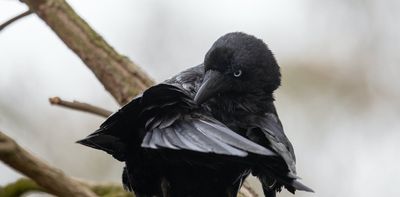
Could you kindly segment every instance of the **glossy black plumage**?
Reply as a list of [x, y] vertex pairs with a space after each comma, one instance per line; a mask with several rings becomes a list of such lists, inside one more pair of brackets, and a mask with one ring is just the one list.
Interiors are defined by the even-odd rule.
[[243, 180], [251, 173], [259, 178], [263, 186], [264, 192], [267, 196], [275, 196], [275, 191], [280, 191], [283, 186], [293, 193], [297, 190], [313, 191], [297, 181], [293, 147], [285, 135], [274, 106], [273, 91], [280, 86], [280, 76], [279, 67], [270, 51], [262, 41], [250, 35], [236, 32], [225, 35], [217, 40], [206, 55], [204, 64], [191, 68], [160, 84], [153, 86], [108, 118], [97, 131], [78, 143], [105, 151], [126, 164], [123, 173], [123, 183], [126, 188], [133, 191], [139, 196], [179, 197], [200, 196], [221, 197], [235, 196]]

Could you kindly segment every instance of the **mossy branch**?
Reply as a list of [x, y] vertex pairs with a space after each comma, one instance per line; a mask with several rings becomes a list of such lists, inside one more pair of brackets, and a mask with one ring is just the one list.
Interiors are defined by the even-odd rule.
[[[16, 197], [21, 196], [28, 193], [35, 192], [42, 192], [49, 193], [44, 189], [35, 183], [37, 182], [30, 179], [25, 178], [21, 178], [16, 181], [11, 183], [10, 183], [3, 187], [0, 187], [0, 197]], [[111, 183], [107, 184], [91, 184], [80, 181], [83, 185], [87, 186], [89, 189], [100, 197], [136, 197], [133, 193], [126, 192], [121, 186]]]
[[56, 168], [49, 165], [40, 159], [34, 156], [26, 150], [20, 146], [11, 138], [6, 135], [0, 131], [0, 160], [9, 166], [34, 180], [40, 187], [45, 188], [48, 192], [57, 196], [63, 196], [68, 197], [72, 196], [89, 197], [96, 197], [97, 195], [92, 192], [85, 186], [70, 177], [66, 175], [60, 170]]
[[[25, 178], [21, 178], [16, 181], [11, 183], [10, 183], [3, 187], [0, 187], [0, 197], [14, 197], [21, 196], [28, 193], [35, 192], [46, 192], [46, 190], [36, 184], [33, 180]], [[121, 186], [112, 183], [106, 184], [99, 184], [85, 183], [81, 181], [80, 182], [88, 187], [95, 193], [100, 197], [135, 197], [134, 193], [126, 192]], [[237, 197], [256, 197], [256, 194], [245, 185], [245, 189], [241, 190]]]
[[3, 187], [0, 187], [0, 196], [3, 197], [16, 197], [21, 196], [27, 193], [32, 192], [43, 192], [44, 190], [33, 181], [29, 179], [23, 178], [20, 179]]

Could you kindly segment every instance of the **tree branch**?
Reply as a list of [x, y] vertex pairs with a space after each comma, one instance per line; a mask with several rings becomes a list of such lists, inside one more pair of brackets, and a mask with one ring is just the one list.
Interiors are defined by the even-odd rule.
[[33, 13], [31, 10], [29, 10], [27, 11], [22, 13], [12, 18], [0, 25], [0, 31], [1, 31], [8, 26], [14, 22], [20, 19]]
[[46, 189], [48, 192], [57, 196], [70, 196], [93, 197], [98, 196], [81, 184], [73, 179], [67, 176], [60, 170], [50, 166], [37, 158], [21, 147], [12, 139], [0, 131], [0, 159], [6, 164], [15, 169], [34, 180], [40, 186]]
[[61, 98], [57, 97], [51, 97], [53, 98], [49, 98], [49, 102], [53, 105], [56, 105], [68, 108], [86, 112], [101, 116], [106, 118], [112, 114], [112, 112], [102, 108], [89, 104], [81, 102], [75, 101], [72, 102], [63, 100]]
[[23, 0], [39, 17], [45, 21], [68, 47], [76, 53], [85, 64], [89, 67], [104, 86], [121, 105], [130, 101], [133, 97], [154, 84], [154, 81], [134, 63], [126, 57], [119, 54], [98, 34], [81, 18], [75, 12], [64, 0]]
[[[28, 193], [33, 192], [48, 192], [38, 185], [32, 179], [22, 178], [14, 182], [8, 184], [0, 189], [0, 197], [12, 197], [21, 196]], [[126, 192], [121, 186], [111, 183], [105, 184], [94, 183], [96, 184], [89, 183], [82, 181], [77, 181], [79, 182], [101, 197], [136, 197], [133, 193]]]

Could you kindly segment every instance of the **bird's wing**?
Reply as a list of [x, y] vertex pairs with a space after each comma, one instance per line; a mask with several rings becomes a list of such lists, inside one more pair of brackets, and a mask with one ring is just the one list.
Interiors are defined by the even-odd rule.
[[[251, 117], [249, 116], [247, 121], [252, 125], [252, 132], [261, 132], [264, 139], [260, 138], [257, 139], [256, 142], [263, 140], [268, 142], [267, 146], [276, 152], [278, 156], [283, 159], [284, 163], [286, 163], [287, 169], [280, 165], [281, 162], [277, 161], [272, 162], [270, 161], [265, 164], [260, 164], [270, 173], [264, 174], [261, 169], [258, 173], [257, 171], [255, 175], [259, 177], [264, 189], [264, 192], [271, 193], [271, 195], [275, 192], [275, 188], [281, 188], [276, 186], [280, 184], [275, 185], [275, 180], [284, 185], [290, 192], [294, 193], [295, 190], [300, 190], [312, 192], [314, 191], [310, 188], [296, 180], [300, 178], [296, 175], [295, 162], [295, 157], [293, 148], [290, 142], [284, 133], [282, 125], [278, 117], [275, 113], [275, 109], [270, 113], [266, 113], [262, 116], [258, 115]], [[277, 162], [278, 166], [273, 166], [273, 162]], [[273, 174], [273, 178], [271, 179], [271, 174]]]
[[[143, 108], [141, 116], [149, 117], [145, 122], [145, 135], [141, 144], [142, 148], [161, 149], [165, 149], [186, 150], [198, 152], [219, 154], [245, 157], [249, 153], [253, 153], [263, 155], [276, 155], [272, 151], [255, 143], [236, 133], [214, 118], [206, 112], [194, 104], [191, 97], [186, 93], [185, 89], [171, 85], [161, 84], [151, 90], [144, 93], [142, 100], [146, 100], [149, 103], [156, 103]], [[163, 91], [165, 95], [176, 95], [168, 99], [164, 96], [162, 102], [153, 102], [148, 100], [156, 96], [152, 94], [159, 94]]]
[[253, 142], [234, 132], [221, 123], [208, 117], [192, 117], [191, 115], [187, 115], [178, 119], [168, 127], [158, 126], [152, 129], [147, 132], [141, 146], [146, 148], [157, 149], [167, 148], [168, 149], [178, 149], [200, 152], [244, 157], [251, 153], [270, 156], [275, 154], [274, 152]]
[[233, 131], [217, 120], [193, 103], [192, 98], [186, 91], [179, 86], [164, 84], [159, 84], [148, 89], [141, 95], [123, 107], [117, 112], [112, 115], [102, 124], [98, 130], [84, 139], [77, 142], [91, 147], [105, 151], [121, 161], [125, 160], [125, 155], [127, 146], [135, 146], [135, 144], [144, 148], [157, 149], [186, 150], [198, 152], [219, 154], [244, 157], [249, 153], [264, 155], [275, 155], [274, 152], [249, 140]]
[[[168, 86], [164, 84], [157, 85], [150, 88], [140, 95], [135, 98], [109, 117], [100, 127], [100, 128], [84, 139], [78, 141], [78, 143], [97, 149], [102, 150], [112, 155], [117, 159], [121, 161], [125, 160], [125, 155], [128, 144], [138, 144], [139, 147], [144, 135], [144, 129], [141, 129], [148, 119], [156, 118], [153, 114], [169, 108], [170, 110], [164, 118], [170, 117], [170, 121], [179, 114], [179, 110], [185, 110], [185, 102], [176, 103], [180, 100], [174, 98], [187, 98], [182, 95], [182, 91], [175, 91], [180, 89], [191, 95], [195, 94], [194, 89], [201, 84], [203, 65], [198, 65], [182, 72], [168, 80], [164, 83], [173, 84], [173, 86]], [[173, 109], [171, 110], [171, 106], [178, 106], [177, 110]], [[165, 126], [167, 122], [163, 120]], [[144, 110], [148, 113], [143, 114]]]
[[123, 139], [127, 139], [131, 136], [136, 136], [135, 131], [131, 130], [127, 127], [128, 123], [135, 125], [135, 122], [130, 122], [131, 118], [133, 120], [137, 119], [137, 115], [139, 111], [137, 107], [141, 104], [142, 95], [139, 95], [130, 102], [124, 106], [119, 110], [108, 117], [105, 122], [101, 124], [100, 128], [85, 138], [76, 142], [96, 149], [102, 150], [106, 152], [114, 157], [120, 161], [124, 161], [126, 153], [127, 145], [126, 141]]

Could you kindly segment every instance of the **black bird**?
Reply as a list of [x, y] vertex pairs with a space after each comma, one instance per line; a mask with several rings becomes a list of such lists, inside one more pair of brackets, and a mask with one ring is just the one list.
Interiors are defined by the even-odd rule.
[[122, 177], [125, 188], [136, 193], [138, 197], [235, 197], [244, 179], [251, 173], [259, 178], [262, 184], [265, 196], [272, 197], [283, 187], [293, 193], [297, 190], [313, 191], [297, 181], [293, 148], [285, 134], [275, 108], [273, 93], [280, 85], [281, 79], [280, 69], [272, 53], [263, 41], [245, 33], [235, 32], [224, 35], [215, 42], [205, 56], [204, 63], [184, 71], [162, 83], [149, 88], [108, 118], [99, 129], [78, 143], [105, 151], [126, 164]]

